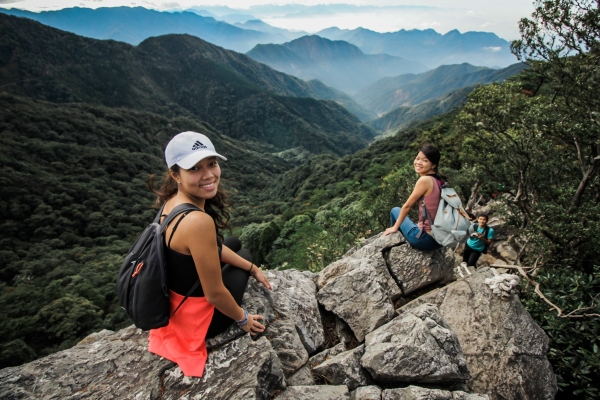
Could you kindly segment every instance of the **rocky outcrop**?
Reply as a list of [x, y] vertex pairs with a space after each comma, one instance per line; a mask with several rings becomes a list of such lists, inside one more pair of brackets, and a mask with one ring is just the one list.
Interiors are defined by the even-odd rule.
[[407, 312], [366, 336], [365, 351], [360, 362], [369, 372], [378, 383], [385, 383], [418, 382], [429, 383], [446, 383], [467, 380], [470, 376], [458, 339], [440, 315], [436, 307], [430, 304], [424, 304]]
[[401, 315], [412, 312], [423, 304], [428, 303], [436, 306], [449, 327], [457, 336], [472, 377], [467, 382], [469, 389], [475, 392], [489, 394], [492, 399], [553, 399], [557, 391], [557, 383], [551, 366], [546, 357], [548, 349], [548, 337], [523, 307], [517, 295], [513, 295], [506, 299], [496, 296], [483, 281], [495, 275], [488, 269], [479, 271], [468, 277], [426, 294], [409, 303], [400, 309]]
[[384, 400], [487, 400], [490, 398], [486, 395], [472, 394], [460, 391], [451, 392], [446, 390], [432, 389], [428, 389], [414, 386], [410, 386], [406, 388], [384, 390], [381, 399]]
[[[147, 334], [132, 327], [116, 332], [104, 331], [91, 335], [75, 347], [25, 365], [0, 370], [0, 398], [96, 399], [113, 398], [165, 399], [186, 398], [227, 399], [366, 399], [485, 399], [552, 399], [557, 391], [556, 381], [546, 355], [548, 339], [523, 308], [516, 294], [509, 294], [504, 298], [494, 295], [484, 281], [494, 275], [489, 271], [472, 269], [473, 274], [444, 286], [439, 285], [452, 279], [454, 259], [451, 249], [421, 252], [412, 249], [399, 234], [369, 238], [360, 248], [355, 248], [317, 275], [293, 270], [265, 272], [274, 289], [270, 292], [251, 279], [242, 304], [249, 312], [264, 315], [267, 330], [253, 338], [235, 326], [208, 342], [209, 358], [203, 378], [186, 378], [174, 363], [147, 352]], [[442, 288], [431, 291], [432, 283]], [[408, 293], [413, 300], [406, 305]], [[405, 304], [397, 310], [393, 304]]]
[[121, 331], [100, 336], [98, 340], [91, 339], [72, 348], [19, 367], [7, 368], [0, 371], [0, 398], [27, 399], [81, 399], [131, 398], [150, 399], [179, 399], [184, 393], [190, 397], [219, 399], [270, 399], [277, 391], [285, 388], [285, 381], [281, 364], [269, 341], [265, 338], [253, 341], [246, 335], [210, 353], [204, 376], [200, 378], [186, 378], [176, 364], [147, 352], [148, 334], [132, 326]]

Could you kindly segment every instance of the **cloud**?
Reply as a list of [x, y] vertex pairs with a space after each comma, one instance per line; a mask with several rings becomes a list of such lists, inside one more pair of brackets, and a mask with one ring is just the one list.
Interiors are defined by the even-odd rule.
[[502, 50], [502, 47], [498, 46], [491, 46], [487, 47], [483, 47], [484, 50], [488, 52], [498, 52]]
[[0, 0], [0, 4], [5, 4], [14, 3], [22, 1], [23, 0]]

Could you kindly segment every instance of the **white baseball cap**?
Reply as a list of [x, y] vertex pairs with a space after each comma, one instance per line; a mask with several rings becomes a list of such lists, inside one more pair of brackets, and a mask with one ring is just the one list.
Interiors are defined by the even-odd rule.
[[178, 134], [171, 139], [165, 150], [165, 160], [169, 169], [175, 164], [184, 169], [190, 169], [200, 161], [205, 158], [215, 156], [227, 161], [227, 159], [216, 152], [212, 143], [208, 137], [199, 133], [191, 131], [187, 131]]

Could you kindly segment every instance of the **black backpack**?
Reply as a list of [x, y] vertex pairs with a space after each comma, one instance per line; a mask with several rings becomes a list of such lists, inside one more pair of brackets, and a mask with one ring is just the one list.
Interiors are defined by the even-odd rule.
[[[483, 237], [487, 239], [487, 236], [490, 228], [487, 224], [482, 234]], [[488, 250], [488, 245], [484, 243], [484, 248], [482, 252], [483, 254], [487, 254]], [[474, 232], [477, 232], [479, 227], [478, 223], [473, 224]]]
[[[152, 223], [148, 225], [134, 244], [126, 256], [118, 275], [116, 285], [119, 304], [133, 321], [135, 326], [143, 330], [155, 329], [168, 325], [170, 314], [170, 305], [166, 274], [166, 262], [164, 256], [164, 242], [163, 233], [170, 222], [179, 214], [203, 210], [191, 204], [180, 204], [173, 209], [163, 222], [159, 223], [164, 206], [160, 210]], [[188, 297], [199, 286], [199, 280], [190, 290], [173, 313], [174, 314]], [[173, 228], [173, 234], [176, 229], [183, 216]]]

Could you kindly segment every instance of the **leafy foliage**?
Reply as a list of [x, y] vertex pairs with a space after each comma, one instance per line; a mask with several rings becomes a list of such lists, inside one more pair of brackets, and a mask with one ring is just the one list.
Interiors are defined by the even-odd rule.
[[[171, 35], [149, 38], [136, 47], [123, 43], [89, 39], [48, 27], [27, 19], [0, 14], [0, 86], [11, 93], [54, 102], [83, 102], [113, 107], [125, 107], [152, 112], [169, 117], [186, 116], [201, 119], [232, 138], [269, 145], [273, 151], [301, 147], [315, 154], [327, 151], [337, 154], [346, 154], [364, 147], [373, 137], [373, 131], [334, 101], [312, 99], [325, 90], [321, 87], [316, 91], [316, 86], [273, 70], [243, 55], [218, 47], [193, 36], [183, 35]], [[338, 97], [334, 93], [328, 93], [327, 99]]]
[[221, 153], [230, 158], [223, 165], [224, 186], [234, 193], [242, 190], [244, 194], [236, 196], [239, 209], [232, 224], [243, 223], [246, 213], [278, 175], [291, 167], [286, 161], [261, 151], [259, 146], [245, 144], [226, 138], [206, 124], [187, 118], [167, 118], [155, 114], [85, 105], [58, 105], [0, 93], [0, 305], [3, 311], [0, 317], [0, 367], [15, 365], [72, 345], [89, 333], [103, 328], [116, 329], [130, 322], [116, 304], [115, 279], [124, 255], [140, 232], [153, 218], [156, 212], [152, 207], [155, 198], [146, 186], [147, 176], [167, 170], [163, 160], [163, 148], [171, 137], [180, 131], [193, 130], [207, 134]]

